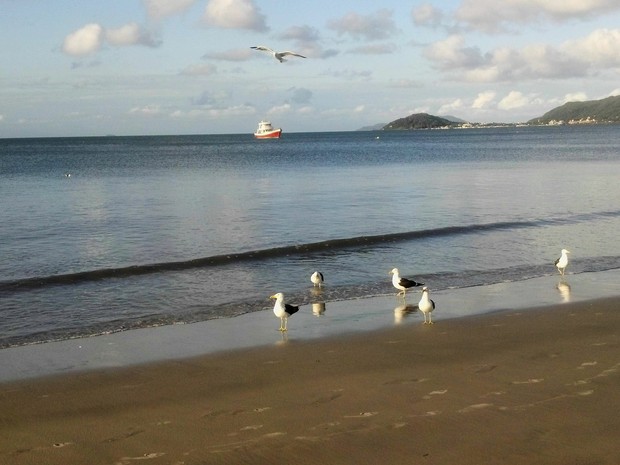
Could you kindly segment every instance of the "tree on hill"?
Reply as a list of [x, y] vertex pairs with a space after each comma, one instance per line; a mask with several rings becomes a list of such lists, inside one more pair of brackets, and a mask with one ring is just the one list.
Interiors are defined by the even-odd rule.
[[417, 114], [413, 114], [406, 117], [395, 120], [389, 123], [382, 128], [385, 130], [399, 130], [422, 129], [431, 129], [436, 128], [451, 127], [456, 125], [456, 123], [441, 117], [430, 115], [426, 113], [419, 113]]

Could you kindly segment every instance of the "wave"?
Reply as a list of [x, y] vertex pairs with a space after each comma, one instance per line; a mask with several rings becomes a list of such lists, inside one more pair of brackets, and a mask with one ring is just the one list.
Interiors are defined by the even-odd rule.
[[182, 261], [165, 262], [85, 271], [73, 273], [17, 279], [0, 282], [0, 295], [59, 285], [69, 285], [115, 278], [124, 278], [148, 274], [179, 271], [200, 268], [215, 267], [253, 261], [309, 256], [317, 253], [332, 252], [417, 240], [449, 236], [469, 235], [493, 231], [543, 227], [547, 226], [578, 223], [612, 217], [620, 217], [620, 210], [575, 215], [559, 218], [539, 219], [453, 226], [385, 234], [360, 236], [309, 243], [210, 256]]

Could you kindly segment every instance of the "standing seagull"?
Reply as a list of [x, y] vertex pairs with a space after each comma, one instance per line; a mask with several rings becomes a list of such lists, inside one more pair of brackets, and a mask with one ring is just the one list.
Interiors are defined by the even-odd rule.
[[322, 273], [318, 271], [315, 271], [311, 276], [311, 281], [315, 287], [321, 287], [321, 286], [324, 281], [324, 277]]
[[273, 310], [276, 317], [280, 318], [280, 322], [281, 322], [279, 330], [282, 331], [287, 331], [287, 321], [289, 317], [299, 311], [299, 306], [295, 306], [288, 304], [284, 303], [284, 295], [281, 293], [277, 293], [269, 297], [272, 299], [276, 299], [276, 301]]
[[562, 276], [564, 276], [564, 273], [566, 268], [568, 264], [568, 258], [567, 254], [571, 252], [566, 249], [562, 249], [561, 251], [561, 255], [557, 260], [556, 258], [555, 264], [559, 271]]
[[269, 53], [281, 63], [287, 60], [283, 57], [288, 56], [294, 56], [303, 58], [307, 58], [306, 57], [297, 53], [291, 51], [287, 51], [277, 52], [265, 46], [259, 45], [261, 46], [255, 46], [249, 47], [256, 50], [263, 51]]
[[[435, 305], [434, 301], [429, 298], [429, 290], [427, 287], [423, 287], [422, 292], [422, 296], [418, 304], [418, 308], [424, 315], [424, 324], [433, 324], [431, 312], [435, 309]], [[427, 313], [428, 315], [428, 322], [427, 319]]]
[[400, 277], [398, 268], [394, 268], [388, 273], [393, 275], [392, 278], [392, 283], [394, 287], [400, 291], [397, 295], [403, 294], [404, 297], [406, 294], [406, 290], [412, 287], [424, 286], [424, 283], [419, 283], [409, 279]]

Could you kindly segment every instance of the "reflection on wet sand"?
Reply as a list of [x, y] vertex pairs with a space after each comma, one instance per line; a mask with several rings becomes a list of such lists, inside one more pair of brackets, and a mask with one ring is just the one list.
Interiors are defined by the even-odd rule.
[[317, 316], [321, 316], [325, 314], [326, 309], [325, 302], [315, 302], [313, 303], [312, 304], [312, 309], [313, 315]]
[[570, 302], [570, 300], [571, 286], [563, 279], [561, 279], [556, 286], [556, 287], [561, 295], [562, 299], [562, 302], [565, 303]]
[[400, 324], [403, 320], [405, 318], [409, 315], [418, 311], [418, 306], [414, 304], [408, 304], [405, 302], [394, 308], [394, 324]]

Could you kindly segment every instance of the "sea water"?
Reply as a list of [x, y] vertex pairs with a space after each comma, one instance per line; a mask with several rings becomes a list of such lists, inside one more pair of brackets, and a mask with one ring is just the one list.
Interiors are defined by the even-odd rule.
[[309, 276], [317, 269], [326, 277], [320, 299], [327, 301], [394, 294], [388, 271], [397, 266], [404, 275], [440, 290], [522, 280], [558, 273], [553, 264], [563, 247], [571, 250], [569, 274], [620, 269], [620, 126], [562, 126], [390, 132], [285, 133], [280, 140], [254, 140], [251, 135], [223, 135], [26, 139], [0, 139], [0, 348], [165, 324], [194, 322], [264, 310], [274, 292], [283, 292], [290, 303], [307, 304], [315, 298]]

